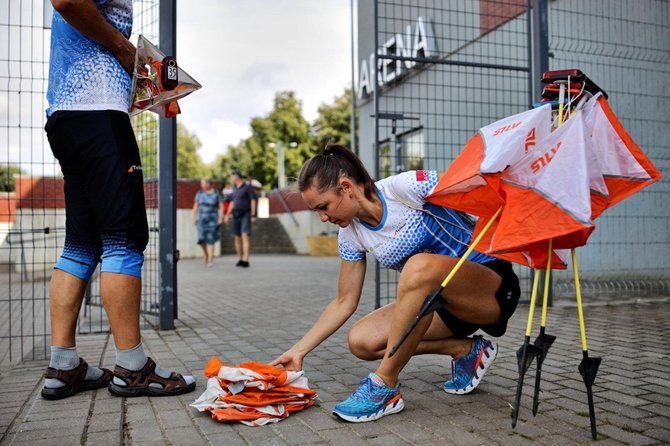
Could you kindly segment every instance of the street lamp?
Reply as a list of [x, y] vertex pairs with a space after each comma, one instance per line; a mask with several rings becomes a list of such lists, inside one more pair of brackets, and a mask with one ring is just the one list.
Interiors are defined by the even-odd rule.
[[[268, 145], [272, 148], [277, 148], [277, 154], [278, 168], [277, 172], [278, 176], [278, 188], [282, 189], [286, 187], [285, 169], [285, 161], [283, 145], [283, 141], [279, 141], [276, 143], [271, 143]], [[294, 148], [298, 146], [298, 142], [290, 142], [288, 147]]]

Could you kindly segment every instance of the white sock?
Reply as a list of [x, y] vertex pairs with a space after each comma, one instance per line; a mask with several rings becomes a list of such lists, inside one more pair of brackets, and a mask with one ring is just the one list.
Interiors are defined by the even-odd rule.
[[[72, 370], [79, 366], [80, 360], [76, 347], [67, 348], [56, 346], [51, 346], [51, 355], [49, 367], [59, 370]], [[97, 380], [103, 373], [102, 369], [95, 367], [89, 365], [86, 373], [85, 380]], [[58, 388], [66, 386], [64, 382], [55, 378], [47, 378], [45, 381], [45, 388]]]
[[[144, 367], [148, 359], [148, 358], [143, 348], [141, 341], [138, 345], [130, 349], [124, 350], [117, 349], [116, 364], [126, 369], [133, 371], [139, 371]], [[162, 378], [168, 378], [171, 376], [171, 372], [164, 369], [157, 364], [155, 368], [155, 373]], [[127, 384], [119, 378], [115, 377], [113, 381], [115, 385], [124, 386]], [[186, 383], [188, 384], [195, 381], [193, 377], [189, 376], [184, 376]], [[161, 388], [162, 386], [157, 383], [151, 383], [150, 386]], [[192, 380], [190, 382], [188, 378]]]

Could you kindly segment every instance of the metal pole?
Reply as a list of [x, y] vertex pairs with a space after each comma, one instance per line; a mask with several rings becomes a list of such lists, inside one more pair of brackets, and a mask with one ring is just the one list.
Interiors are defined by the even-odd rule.
[[529, 109], [534, 107], [534, 86], [533, 57], [533, 42], [532, 38], [533, 34], [532, 22], [533, 24], [532, 15], [532, 4], [533, 0], [526, 0], [526, 11], [527, 33], [527, 45], [528, 91], [528, 103]]
[[[533, 101], [540, 100], [543, 86], [541, 80], [544, 73], [549, 70], [549, 47], [548, 38], [549, 34], [548, 23], [548, 0], [532, 0], [533, 7], [532, 12], [532, 68], [531, 73], [533, 89], [532, 91]], [[548, 305], [553, 307], [553, 275], [549, 280], [549, 294]], [[544, 276], [540, 279], [542, 286], [544, 283]]]
[[278, 173], [278, 188], [281, 190], [286, 188], [285, 167], [285, 159], [282, 141], [278, 141], [277, 144]]
[[[369, 70], [370, 74], [374, 79], [372, 85], [374, 85], [374, 94], [373, 98], [374, 104], [374, 132], [375, 136], [373, 160], [374, 168], [374, 179], [379, 179], [380, 175], [379, 156], [380, 151], [379, 136], [379, 103], [378, 96], [380, 87], [378, 84], [378, 1], [374, 0], [374, 27], [373, 25], [374, 39], [373, 66]], [[379, 261], [375, 259], [375, 308], [381, 308], [381, 288], [380, 286], [381, 274]]]
[[[174, 320], [177, 316], [176, 222], [176, 156], [177, 152], [176, 143], [176, 118], [167, 119], [161, 117], [159, 121], [159, 224], [160, 228], [159, 243], [160, 277], [160, 297], [159, 330], [174, 330]], [[176, 0], [161, 0], [159, 11], [159, 46], [165, 54], [176, 57]]]
[[544, 72], [549, 70], [548, 17], [548, 4], [547, 0], [533, 0], [532, 40], [533, 46], [532, 74], [534, 88], [533, 89], [535, 100], [537, 100], [541, 97], [542, 89], [541, 79]]
[[355, 53], [354, 30], [354, 0], [350, 0], [351, 44], [351, 105], [350, 128], [351, 150], [358, 155], [358, 150], [356, 140], [356, 125], [355, 112], [356, 108], [355, 67], [356, 60]]

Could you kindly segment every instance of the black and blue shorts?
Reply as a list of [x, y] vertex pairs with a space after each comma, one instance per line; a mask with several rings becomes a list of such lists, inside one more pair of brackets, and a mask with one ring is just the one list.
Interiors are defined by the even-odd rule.
[[128, 114], [119, 111], [105, 110], [101, 111], [57, 111], [48, 118], [45, 129], [53, 154], [59, 161], [64, 179], [64, 187], [66, 210], [66, 240], [63, 254], [56, 266], [87, 280], [85, 270], [91, 267], [92, 258], [97, 262], [103, 256], [102, 271], [140, 275], [143, 258], [142, 254], [148, 242], [148, 226], [145, 206], [142, 167], [139, 150]]
[[520, 291], [519, 280], [512, 268], [512, 264], [508, 261], [496, 259], [496, 260], [482, 264], [497, 273], [502, 279], [501, 285], [495, 294], [496, 299], [500, 308], [500, 318], [498, 322], [494, 324], [486, 325], [475, 324], [464, 321], [451, 314], [447, 309], [443, 307], [437, 310], [437, 313], [448, 328], [457, 337], [465, 337], [470, 335], [480, 329], [492, 336], [498, 337], [503, 335], [506, 331], [508, 322], [516, 309], [520, 296]]

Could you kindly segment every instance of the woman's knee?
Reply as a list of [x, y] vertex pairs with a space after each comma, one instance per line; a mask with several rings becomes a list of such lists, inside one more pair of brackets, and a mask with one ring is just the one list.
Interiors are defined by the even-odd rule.
[[358, 325], [354, 325], [349, 331], [348, 336], [348, 342], [350, 351], [357, 357], [364, 360], [372, 360], [377, 359], [377, 351], [378, 349], [366, 334], [365, 330], [361, 329]]

